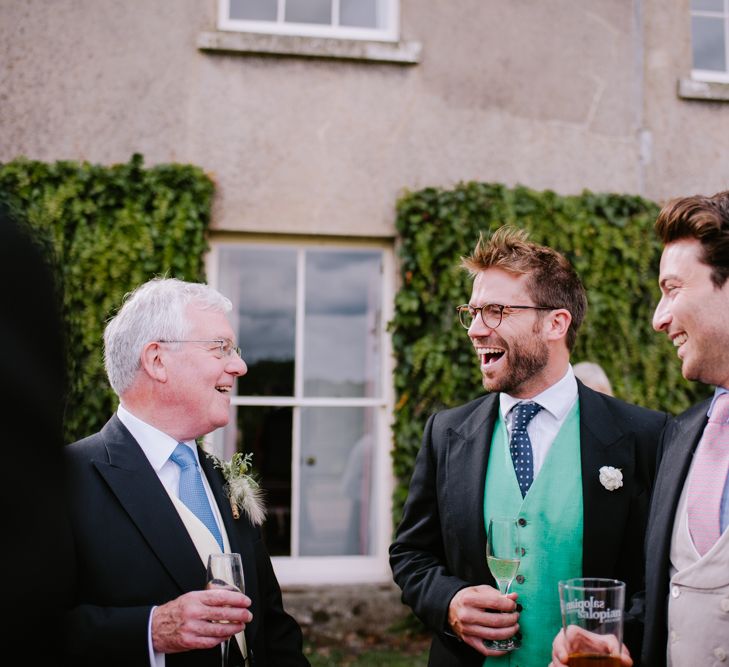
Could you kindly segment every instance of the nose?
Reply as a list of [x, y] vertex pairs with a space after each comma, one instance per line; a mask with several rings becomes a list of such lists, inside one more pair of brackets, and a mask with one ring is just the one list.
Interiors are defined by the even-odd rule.
[[479, 313], [472, 321], [467, 331], [469, 337], [473, 339], [489, 336], [494, 330], [486, 325], [483, 320], [482, 316]]
[[230, 356], [225, 368], [226, 372], [234, 376], [239, 377], [245, 375], [248, 369], [246, 362], [239, 355], [234, 353]]
[[652, 326], [656, 332], [666, 331], [671, 319], [670, 315], [670, 311], [665, 302], [665, 298], [661, 298], [655, 310], [652, 321]]

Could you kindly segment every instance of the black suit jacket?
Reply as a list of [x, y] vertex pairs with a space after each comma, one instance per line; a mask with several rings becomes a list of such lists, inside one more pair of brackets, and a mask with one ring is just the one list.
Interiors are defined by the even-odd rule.
[[[429, 664], [441, 667], [482, 664], [483, 657], [453, 636], [447, 622], [448, 605], [457, 591], [468, 586], [495, 583], [487, 568], [483, 508], [484, 488], [492, 434], [499, 407], [498, 393], [492, 393], [464, 405], [432, 415], [426, 424], [422, 446], [417, 457], [403, 516], [390, 549], [390, 561], [395, 580], [402, 590], [402, 599], [434, 634]], [[629, 404], [589, 389], [578, 380], [584, 521], [583, 548], [583, 576], [615, 577], [627, 583], [627, 595], [642, 588], [643, 543], [657, 444], [668, 415]], [[599, 483], [599, 468], [606, 465], [622, 469], [623, 487], [610, 493]], [[639, 628], [626, 631], [626, 643], [636, 651], [640, 644]]]
[[[65, 618], [66, 660], [69, 665], [149, 666], [147, 631], [151, 607], [205, 586], [205, 568], [183, 522], [144, 453], [116, 415], [98, 433], [66, 447], [69, 513], [75, 547], [73, 581], [75, 594], [74, 605]], [[298, 624], [283, 609], [280, 589], [258, 529], [243, 515], [235, 521], [223, 489], [224, 479], [208, 458], [200, 452], [200, 462], [220, 509], [232, 551], [240, 552], [245, 573], [246, 593], [251, 599], [253, 619], [245, 632], [254, 667], [310, 665], [302, 653], [302, 637]], [[166, 667], [220, 667], [220, 648], [166, 655]]]
[[694, 453], [708, 420], [707, 415], [711, 398], [694, 406], [671, 421], [662, 436], [658, 454], [657, 473], [651, 502], [646, 541], [645, 631], [641, 662], [648, 667], [666, 665], [667, 633], [667, 606], [669, 583], [670, 547], [675, 514]]

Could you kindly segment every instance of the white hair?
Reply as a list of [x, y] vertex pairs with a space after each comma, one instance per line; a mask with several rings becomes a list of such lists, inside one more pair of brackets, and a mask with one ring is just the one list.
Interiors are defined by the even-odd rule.
[[575, 376], [579, 379], [586, 385], [591, 388], [611, 396], [613, 395], [611, 384], [606, 374], [600, 365], [596, 363], [584, 361], [576, 364], [573, 368]]
[[108, 322], [104, 332], [104, 361], [109, 382], [119, 397], [131, 387], [140, 368], [142, 351], [147, 342], [167, 340], [184, 340], [189, 334], [188, 306], [194, 304], [204, 310], [228, 313], [232, 308], [232, 302], [210, 286], [200, 283], [192, 283], [173, 278], [154, 278], [124, 296], [122, 305], [116, 315]]

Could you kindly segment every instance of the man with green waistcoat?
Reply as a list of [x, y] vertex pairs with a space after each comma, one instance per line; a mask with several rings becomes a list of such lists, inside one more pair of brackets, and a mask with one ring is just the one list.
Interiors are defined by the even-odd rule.
[[[612, 577], [627, 582], [627, 596], [643, 587], [643, 542], [657, 443], [668, 415], [629, 404], [588, 388], [574, 377], [569, 357], [587, 307], [585, 289], [570, 263], [553, 249], [530, 242], [525, 232], [504, 226], [489, 239], [481, 237], [471, 256], [463, 259], [463, 266], [474, 279], [470, 301], [456, 309], [478, 358], [486, 395], [466, 404], [430, 416], [417, 457], [403, 516], [390, 549], [390, 564], [404, 601], [433, 633], [429, 665], [440, 667], [489, 664], [516, 667], [543, 667], [550, 662], [552, 640], [560, 627], [558, 580], [581, 576]], [[521, 562], [509, 595], [500, 594], [486, 564], [486, 528], [490, 517], [513, 517], [520, 528]], [[518, 636], [522, 647], [507, 653], [487, 648], [483, 641]], [[627, 623], [625, 641], [635, 656], [641, 640], [639, 624]]]

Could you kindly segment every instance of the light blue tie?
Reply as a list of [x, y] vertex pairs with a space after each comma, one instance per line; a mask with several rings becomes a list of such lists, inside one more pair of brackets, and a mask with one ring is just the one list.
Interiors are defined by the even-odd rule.
[[218, 526], [216, 522], [204, 487], [196, 458], [191, 448], [180, 442], [169, 458], [180, 467], [179, 496], [184, 503], [199, 519], [209, 530], [220, 546], [221, 551], [225, 551], [223, 541]]
[[525, 497], [533, 481], [533, 454], [531, 442], [527, 430], [527, 426], [533, 418], [543, 407], [535, 402], [519, 402], [513, 409], [514, 413], [510, 445], [510, 450], [516, 474], [522, 497]]

